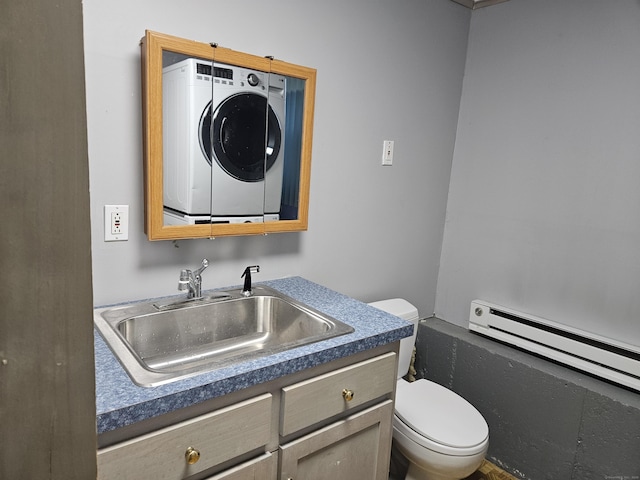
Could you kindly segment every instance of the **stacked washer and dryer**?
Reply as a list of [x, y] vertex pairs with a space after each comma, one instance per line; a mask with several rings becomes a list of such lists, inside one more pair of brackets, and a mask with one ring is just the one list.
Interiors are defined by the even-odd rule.
[[284, 76], [193, 58], [187, 58], [163, 69], [163, 179], [164, 223], [170, 225], [208, 223], [238, 223], [279, 220], [283, 176], [284, 148], [285, 96], [286, 80]]

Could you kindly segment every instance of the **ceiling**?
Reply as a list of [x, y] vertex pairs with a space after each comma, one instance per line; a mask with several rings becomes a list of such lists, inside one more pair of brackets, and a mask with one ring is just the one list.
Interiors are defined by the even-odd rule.
[[455, 2], [471, 9], [475, 9], [492, 5], [504, 2], [509, 0], [451, 0]]

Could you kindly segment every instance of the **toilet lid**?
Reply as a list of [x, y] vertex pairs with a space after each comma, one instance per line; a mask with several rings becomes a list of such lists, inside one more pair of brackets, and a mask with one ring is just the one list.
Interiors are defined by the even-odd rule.
[[480, 446], [488, 440], [488, 427], [482, 415], [467, 401], [447, 388], [433, 382], [423, 379], [410, 383], [400, 379], [397, 384], [395, 411], [398, 417], [407, 427], [434, 443], [457, 449], [472, 449]]

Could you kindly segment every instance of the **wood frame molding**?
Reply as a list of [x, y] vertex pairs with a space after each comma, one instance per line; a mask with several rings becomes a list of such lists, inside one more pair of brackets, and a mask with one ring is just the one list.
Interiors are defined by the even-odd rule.
[[[243, 53], [226, 48], [180, 38], [147, 30], [141, 41], [142, 71], [143, 142], [144, 164], [145, 232], [150, 240], [173, 240], [191, 238], [211, 238], [238, 235], [255, 235], [308, 230], [308, 214], [316, 80], [316, 69], [296, 65], [279, 60]], [[162, 115], [162, 53], [165, 50], [182, 54], [298, 78], [305, 81], [300, 168], [299, 198], [297, 219], [258, 223], [179, 225], [165, 225], [163, 220]]]

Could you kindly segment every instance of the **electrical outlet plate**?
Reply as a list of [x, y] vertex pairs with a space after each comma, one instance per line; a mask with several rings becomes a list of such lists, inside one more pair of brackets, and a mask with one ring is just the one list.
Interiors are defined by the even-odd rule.
[[104, 242], [119, 241], [124, 241], [128, 240], [128, 221], [129, 205], [105, 205], [104, 210]]

